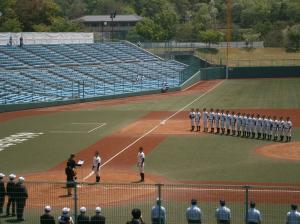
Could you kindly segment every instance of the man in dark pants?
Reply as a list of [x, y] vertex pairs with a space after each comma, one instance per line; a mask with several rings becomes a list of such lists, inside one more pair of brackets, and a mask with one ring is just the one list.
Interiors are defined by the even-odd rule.
[[1, 215], [3, 213], [3, 209], [5, 198], [6, 193], [4, 184], [3, 179], [6, 176], [2, 173], [0, 173], [0, 213]]
[[96, 213], [95, 215], [91, 217], [91, 222], [89, 223], [94, 224], [105, 224], [105, 218], [102, 214], [101, 216], [101, 209], [100, 207], [96, 207], [95, 211]]
[[90, 224], [89, 217], [84, 213], [86, 213], [86, 209], [85, 207], [81, 207], [80, 209], [80, 213], [77, 218], [77, 224]]
[[40, 224], [55, 224], [55, 220], [53, 216], [50, 214], [51, 210], [51, 207], [49, 206], [45, 206], [44, 210], [45, 212], [40, 218]]
[[127, 224], [144, 224], [144, 222], [142, 218], [141, 211], [140, 209], [134, 208], [131, 213], [132, 215], [132, 220], [127, 222]]
[[24, 177], [20, 177], [18, 183], [16, 185], [16, 198], [17, 216], [17, 220], [22, 221], [24, 221], [23, 215], [25, 206], [26, 206], [26, 201], [28, 197], [28, 194], [27, 189], [24, 184], [25, 179]]
[[76, 169], [75, 171], [76, 166], [81, 166], [80, 164], [76, 163], [75, 158], [75, 154], [71, 154], [67, 162], [67, 165], [65, 169], [65, 173], [67, 177], [67, 195], [70, 196], [72, 195], [72, 188], [74, 188], [74, 183], [77, 177], [76, 176]]
[[17, 175], [11, 174], [9, 176], [9, 182], [7, 183], [6, 190], [8, 198], [8, 201], [6, 211], [6, 215], [9, 216], [10, 214], [10, 206], [12, 206], [12, 216], [15, 216], [16, 213], [15, 212], [16, 203], [15, 196], [15, 188], [16, 182], [15, 184], [14, 180], [16, 176]]

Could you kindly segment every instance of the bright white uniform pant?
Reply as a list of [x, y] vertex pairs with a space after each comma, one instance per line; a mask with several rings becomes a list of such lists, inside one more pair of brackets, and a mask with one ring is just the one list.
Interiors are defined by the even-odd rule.
[[266, 131], [268, 135], [271, 135], [272, 134], [272, 130], [268, 125], [267, 127], [267, 131]]
[[228, 122], [226, 122], [226, 129], [230, 129], [230, 123]]
[[196, 126], [200, 126], [200, 119], [195, 119]]
[[138, 166], [139, 170], [140, 173], [144, 173], [144, 164], [142, 165], [139, 164]]
[[195, 120], [193, 119], [189, 119], [191, 120], [190, 123], [191, 121], [191, 126], [194, 126], [195, 124]]
[[241, 129], [241, 124], [237, 123], [237, 131], [240, 131]]
[[216, 120], [215, 124], [217, 129], [218, 128], [220, 127], [220, 123], [219, 120]]
[[262, 127], [260, 126], [256, 126], [256, 131], [257, 133], [261, 133], [261, 131]]
[[207, 119], [205, 119], [203, 120], [204, 128], [207, 128]]
[[273, 128], [272, 130], [272, 134], [273, 136], [277, 136], [277, 129]]
[[251, 131], [251, 129], [250, 125], [246, 125], [246, 131], [249, 132]]
[[210, 129], [211, 128], [215, 127], [213, 125], [213, 122], [214, 124], [213, 120], [209, 120], [210, 125]]
[[290, 137], [291, 137], [292, 130], [287, 128], [285, 128], [284, 131], [284, 135]]
[[221, 120], [221, 127], [223, 130], [225, 126], [225, 122]]

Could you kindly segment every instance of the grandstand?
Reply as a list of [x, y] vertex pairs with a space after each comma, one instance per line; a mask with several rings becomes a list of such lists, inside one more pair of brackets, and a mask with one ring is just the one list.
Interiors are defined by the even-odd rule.
[[0, 46], [0, 81], [2, 87], [0, 93], [0, 104], [16, 104], [34, 102], [42, 102], [61, 101], [121, 94], [155, 90], [160, 89], [163, 82], [166, 81], [170, 87], [178, 87], [181, 83], [181, 73], [187, 66], [175, 61], [165, 61], [143, 50], [128, 42], [108, 42], [106, 43], [82, 44], [72, 44], [24, 45], [23, 47], [11, 46]]

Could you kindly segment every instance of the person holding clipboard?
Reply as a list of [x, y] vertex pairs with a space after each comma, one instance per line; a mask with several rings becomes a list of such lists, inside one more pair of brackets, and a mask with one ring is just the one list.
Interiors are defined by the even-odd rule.
[[83, 165], [84, 161], [80, 160], [76, 164], [75, 158], [75, 154], [71, 154], [67, 162], [67, 165], [65, 169], [65, 173], [67, 178], [66, 188], [67, 186], [67, 196], [71, 196], [72, 194], [72, 188], [74, 188], [74, 182], [76, 181], [77, 177], [76, 166], [80, 166]]

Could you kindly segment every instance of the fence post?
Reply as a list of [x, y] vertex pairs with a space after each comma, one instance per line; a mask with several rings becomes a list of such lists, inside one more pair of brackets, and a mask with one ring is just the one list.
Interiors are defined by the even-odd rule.
[[247, 224], [248, 216], [249, 201], [249, 192], [250, 186], [244, 186], [245, 190], [245, 223]]
[[77, 224], [77, 218], [78, 202], [77, 187], [77, 181], [74, 181], [74, 218], [75, 224]]
[[158, 190], [158, 200], [160, 201], [159, 206], [158, 221], [159, 224], [163, 224], [161, 222], [161, 192], [162, 184], [157, 184]]

